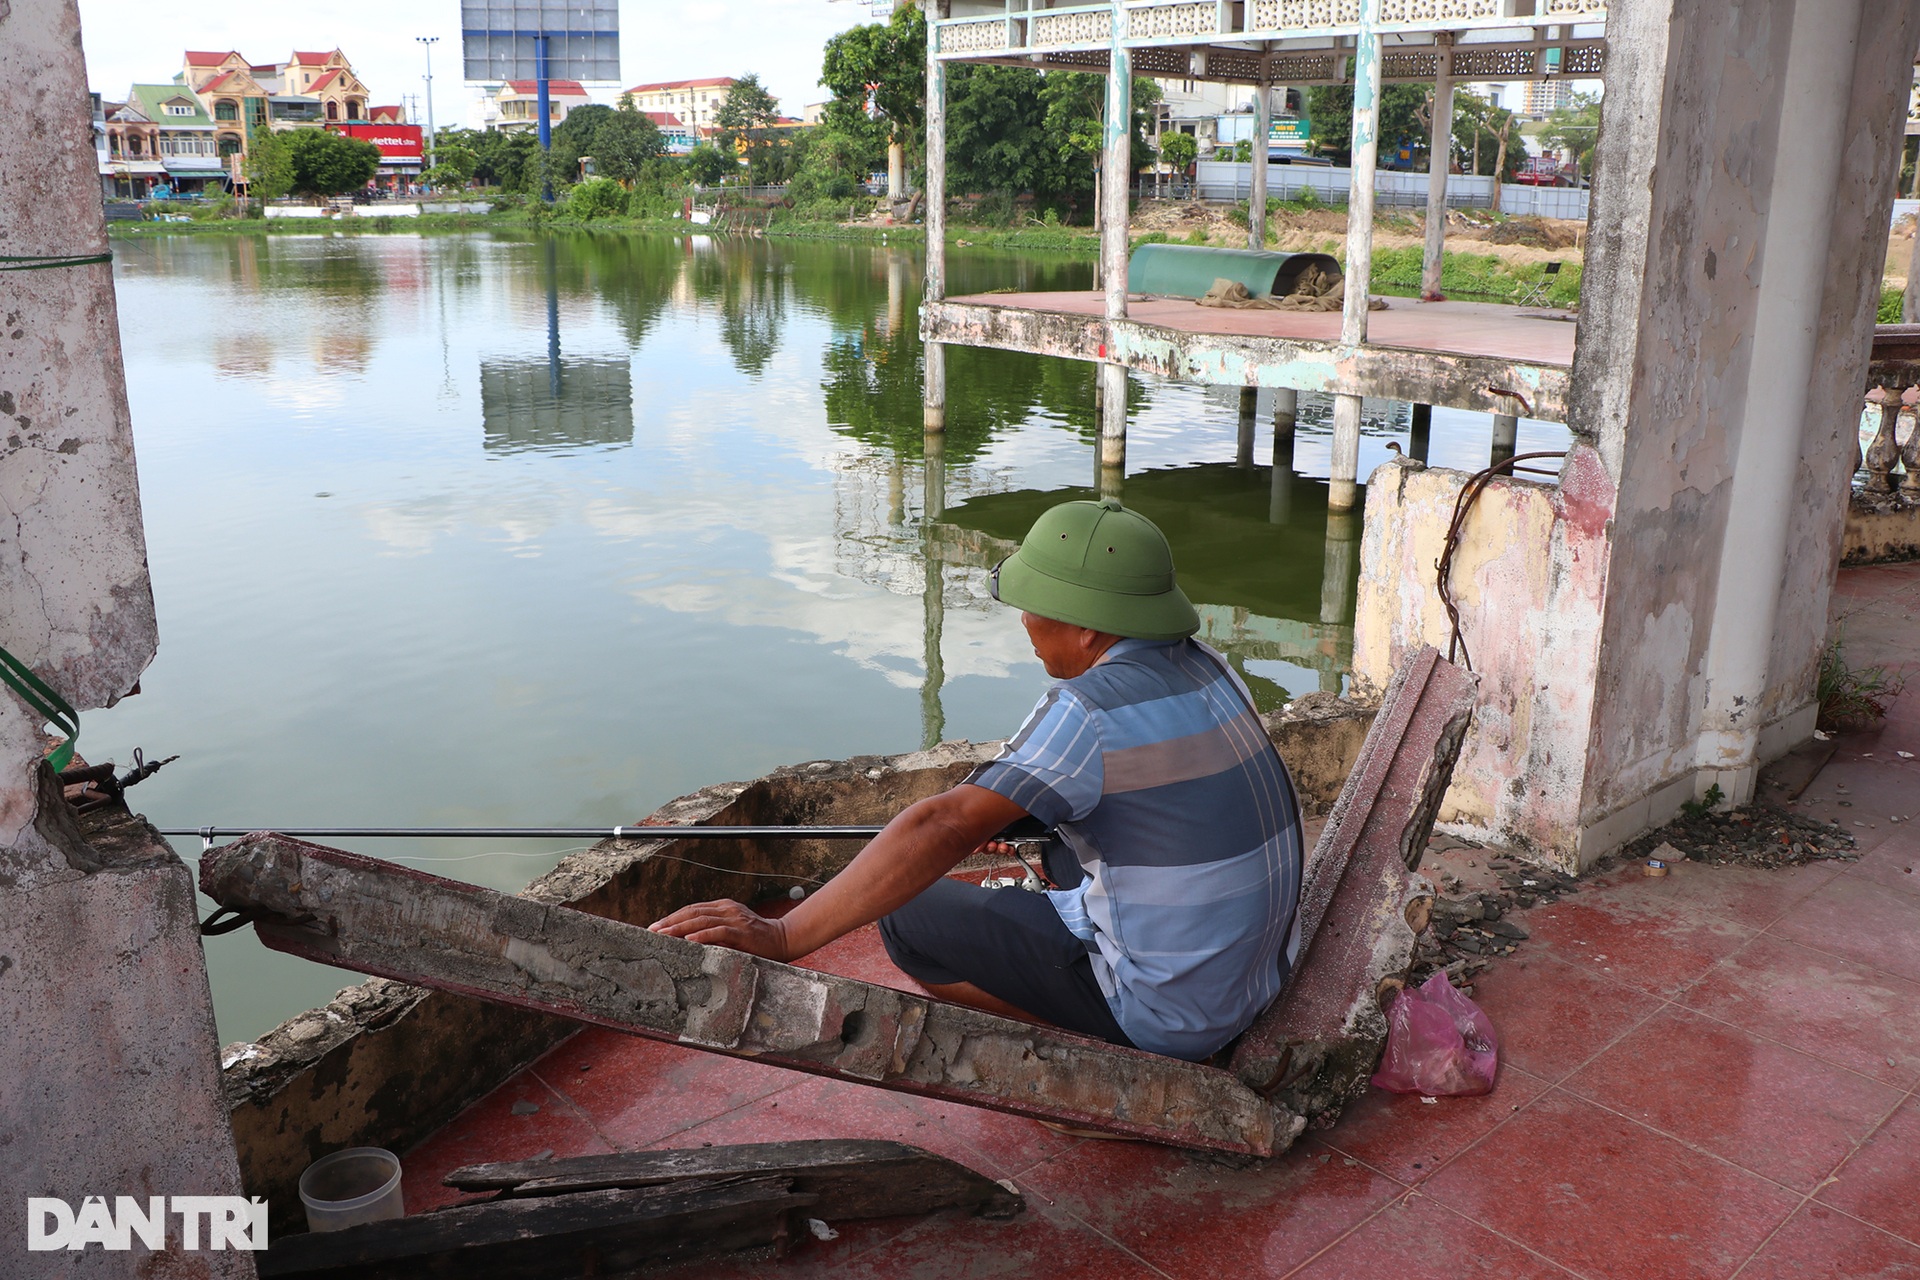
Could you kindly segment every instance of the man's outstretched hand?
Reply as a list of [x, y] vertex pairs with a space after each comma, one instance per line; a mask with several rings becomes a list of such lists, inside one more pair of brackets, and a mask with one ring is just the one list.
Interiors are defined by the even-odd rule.
[[790, 962], [798, 957], [789, 944], [783, 920], [763, 917], [737, 901], [721, 900], [688, 905], [649, 926], [651, 930], [698, 943], [723, 946], [779, 962]]
[[946, 792], [921, 800], [904, 810], [836, 876], [779, 919], [768, 919], [733, 900], [707, 901], [682, 908], [649, 926], [654, 931], [704, 944], [719, 945], [788, 964], [900, 907], [1015, 821], [1028, 815], [1016, 803], [991, 791], [963, 782]]

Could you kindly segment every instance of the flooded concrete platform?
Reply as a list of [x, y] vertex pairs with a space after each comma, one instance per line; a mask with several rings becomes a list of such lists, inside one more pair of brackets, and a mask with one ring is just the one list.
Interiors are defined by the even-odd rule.
[[[1904, 1275], [1920, 1268], [1920, 1211], [1910, 1193], [1920, 1167], [1920, 1030], [1907, 1014], [1920, 1000], [1920, 829], [1907, 826], [1919, 803], [1920, 735], [1920, 684], [1898, 697], [1881, 729], [1849, 737], [1794, 809], [1839, 823], [1858, 840], [1859, 859], [1772, 870], [1688, 863], [1655, 880], [1631, 864], [1593, 879], [1580, 894], [1517, 914], [1533, 938], [1478, 979], [1476, 995], [1502, 1037], [1501, 1077], [1491, 1096], [1433, 1102], [1372, 1091], [1339, 1122], [1276, 1160], [1237, 1164], [1147, 1144], [1067, 1138], [1030, 1121], [741, 1062], [589, 1028], [526, 1068], [405, 1157], [408, 1207], [415, 1213], [463, 1198], [437, 1185], [448, 1170], [477, 1161], [813, 1137], [884, 1138], [913, 1143], [1019, 1185], [1030, 1210], [1010, 1223], [950, 1214], [843, 1224], [833, 1242], [805, 1241], [783, 1262], [708, 1260], [673, 1273], [706, 1276], [1296, 1276], [1679, 1276]], [[1843, 571], [1834, 611], [1847, 622], [1850, 658], [1920, 675], [1920, 564]], [[810, 965], [905, 987], [870, 927], [815, 954]], [[1473, 851], [1451, 852], [1445, 864], [1464, 878], [1486, 869]]]
[[1206, 383], [1369, 395], [1499, 414], [1564, 422], [1566, 385], [1575, 347], [1574, 312], [1459, 301], [1424, 303], [1408, 298], [1385, 298], [1386, 309], [1370, 313], [1366, 346], [1354, 351], [1340, 348], [1341, 313], [1202, 307], [1191, 299], [1131, 294], [1127, 320], [1104, 320], [1105, 295], [1095, 290], [966, 295], [926, 304], [921, 331], [927, 340], [1123, 364], [1142, 372]]

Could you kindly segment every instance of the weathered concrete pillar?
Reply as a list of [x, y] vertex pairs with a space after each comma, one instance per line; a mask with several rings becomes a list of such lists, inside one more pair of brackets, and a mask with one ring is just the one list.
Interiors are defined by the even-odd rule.
[[1450, 168], [1454, 88], [1451, 70], [1452, 38], [1447, 32], [1436, 36], [1437, 70], [1432, 107], [1429, 178], [1421, 287], [1422, 301], [1440, 301], [1447, 212], [1446, 193]]
[[[1105, 299], [1104, 317], [1110, 322], [1126, 320], [1131, 176], [1131, 60], [1129, 51], [1120, 44], [1124, 16], [1117, 4], [1113, 10], [1114, 34], [1107, 77], [1101, 183], [1102, 220], [1100, 258]], [[1101, 365], [1102, 386], [1100, 464], [1107, 467], [1124, 467], [1127, 419], [1126, 368], [1118, 363]]]
[[1254, 136], [1252, 140], [1248, 248], [1262, 251], [1266, 244], [1268, 178], [1269, 174], [1270, 93], [1263, 69], [1261, 81], [1255, 87]]
[[[1379, 11], [1379, 0], [1360, 0], [1360, 30], [1353, 55], [1353, 82], [1350, 187], [1341, 345], [1353, 348], [1366, 342], [1378, 143], [1378, 121], [1381, 57], [1379, 37], [1374, 27]], [[1330, 511], [1350, 511], [1358, 502], [1357, 469], [1362, 407], [1361, 397], [1341, 394], [1334, 397], [1334, 427], [1328, 501]]]
[[[926, 137], [925, 230], [926, 234], [925, 299], [929, 303], [945, 299], [946, 173], [946, 100], [944, 64], [935, 55], [935, 44], [930, 38], [926, 82]], [[941, 431], [945, 429], [946, 389], [944, 345], [928, 341], [923, 347], [923, 425], [926, 431]], [[932, 0], [924, 5], [930, 22], [938, 11]]]
[[923, 680], [921, 692], [922, 749], [930, 749], [944, 738], [944, 710], [942, 700], [944, 680], [943, 640], [944, 620], [944, 564], [932, 525], [944, 516], [945, 494], [944, 432], [929, 432], [924, 435], [923, 502]]
[[[88, 844], [41, 759], [46, 747], [38, 714], [0, 687], [0, 1027], [0, 1200], [8, 1216], [0, 1257], [24, 1256], [27, 1197], [57, 1197], [79, 1211], [86, 1196], [213, 1195], [239, 1195], [239, 1169], [220, 1087], [217, 1042], [190, 874], [158, 837], [106, 850]], [[83, 712], [111, 705], [131, 690], [155, 651], [156, 637], [115, 303], [94, 149], [78, 10], [73, 0], [16, 0], [0, 6], [0, 108], [11, 122], [0, 141], [0, 256], [10, 260], [0, 282], [0, 644]], [[7, 1274], [72, 1273], [92, 1276], [251, 1277], [255, 1268], [245, 1252], [182, 1251], [180, 1218], [169, 1214], [166, 1257], [137, 1244], [127, 1252], [51, 1255], [39, 1271], [21, 1262], [0, 1266]]]
[[[1734, 803], [1749, 797], [1758, 766], [1810, 735], [1817, 709], [1813, 692], [1829, 614], [1895, 172], [1885, 162], [1903, 128], [1920, 25], [1919, 0], [1801, 0], [1756, 9], [1737, 0], [1622, 0], [1609, 6], [1607, 83], [1596, 159], [1580, 332], [1568, 398], [1575, 443], [1556, 485], [1500, 480], [1469, 517], [1450, 574], [1483, 701], [1441, 818], [1569, 865], [1589, 862], [1716, 787]], [[1409, 643], [1451, 640], [1431, 571], [1462, 485], [1458, 473], [1397, 467], [1370, 483], [1355, 643], [1355, 683], [1378, 681]]]
[[1510, 415], [1492, 415], [1490, 464], [1497, 464], [1514, 456], [1517, 442], [1518, 417]]
[[1124, 468], [1126, 457], [1126, 433], [1128, 402], [1127, 390], [1128, 376], [1126, 366], [1114, 363], [1103, 363], [1098, 366], [1100, 385], [1100, 426], [1099, 462], [1104, 467]]
[[1430, 404], [1415, 403], [1411, 407], [1411, 419], [1407, 452], [1409, 456], [1423, 463], [1428, 461], [1430, 446], [1432, 408]]
[[[1832, 437], [1836, 406], [1808, 402], [1818, 345], [1815, 325], [1828, 279], [1827, 256], [1835, 236], [1832, 192], [1845, 183], [1843, 156], [1858, 141], [1850, 126], [1851, 97], [1834, 88], [1851, 84], [1862, 45], [1882, 38], [1877, 4], [1869, 18], [1856, 3], [1796, 3], [1782, 76], [1773, 85], [1796, 106], [1781, 113], [1773, 156], [1792, 159], [1779, 173], [1755, 177], [1771, 186], [1769, 215], [1757, 231], [1765, 275], [1751, 329], [1752, 355], [1740, 388], [1750, 416], [1737, 429], [1725, 496], [1725, 525], [1708, 635], [1704, 717], [1696, 791], [1716, 785], [1736, 804], [1750, 800], [1762, 759], [1759, 736], [1782, 711], [1805, 722], [1786, 729], [1798, 741], [1813, 729], [1812, 681], [1800, 679], [1790, 701], [1769, 699], [1775, 653], [1790, 542], [1803, 532], [1781, 514], [1791, 510], [1811, 432]], [[1846, 404], [1857, 414], [1859, 380]], [[1799, 655], [1800, 664], [1810, 672], [1816, 655]], [[1777, 406], [1788, 410], [1784, 422], [1772, 421]], [[1818, 593], [1824, 606], [1829, 583], [1821, 581]], [[1776, 53], [1772, 71], [1777, 77], [1783, 61]], [[1870, 324], [1874, 306], [1862, 308]]]
[[1297, 390], [1290, 388], [1281, 388], [1274, 391], [1274, 425], [1272, 445], [1269, 524], [1284, 525], [1290, 520], [1292, 489], [1295, 477], [1293, 469], [1296, 434]]
[[888, 149], [888, 192], [890, 201], [899, 201], [907, 198], [906, 184], [906, 155], [904, 145], [896, 139], [890, 141]]
[[1258, 392], [1257, 388], [1241, 388], [1239, 395], [1237, 432], [1236, 466], [1242, 469], [1251, 469], [1253, 462], [1253, 451], [1256, 432], [1256, 423]]
[[[1902, 299], [1902, 322], [1907, 324], [1920, 323], [1920, 215], [1917, 215], [1908, 267], [1907, 280]], [[1920, 160], [1916, 160], [1916, 182], [1920, 182]]]
[[1359, 549], [1360, 515], [1353, 512], [1329, 512], [1324, 553], [1320, 619], [1321, 623], [1337, 625], [1347, 622], [1353, 615], [1355, 604], [1355, 576]]

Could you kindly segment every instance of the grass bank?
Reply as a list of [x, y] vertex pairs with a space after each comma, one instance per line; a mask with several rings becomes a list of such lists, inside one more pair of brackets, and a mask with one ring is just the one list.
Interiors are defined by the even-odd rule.
[[[518, 209], [490, 214], [423, 214], [417, 217], [357, 217], [330, 219], [215, 219], [181, 222], [109, 223], [111, 239], [140, 239], [184, 235], [206, 236], [418, 234], [443, 232], [567, 230], [602, 234], [685, 234], [694, 229], [679, 219], [598, 218], [588, 221], [548, 217]], [[1544, 264], [1516, 262], [1494, 255], [1457, 250], [1446, 253], [1442, 277], [1442, 292], [1464, 300], [1513, 301], [1526, 295], [1544, 276]], [[1023, 226], [949, 225], [948, 243], [955, 247], [1063, 254], [1088, 260], [1098, 257], [1100, 238], [1092, 229], [1040, 223]], [[768, 238], [924, 245], [924, 227], [777, 218], [759, 233]], [[1422, 254], [1418, 247], [1375, 248], [1371, 286], [1378, 291], [1405, 293], [1418, 289]], [[1132, 237], [1132, 244], [1171, 243], [1239, 247], [1230, 212], [1222, 229], [1195, 228], [1182, 234], [1150, 230]], [[1546, 294], [1551, 305], [1569, 307], [1577, 305], [1581, 275], [1580, 263], [1566, 263]], [[1340, 245], [1331, 241], [1322, 247], [1339, 255]], [[1890, 292], [1894, 314], [1898, 311], [1898, 294]]]

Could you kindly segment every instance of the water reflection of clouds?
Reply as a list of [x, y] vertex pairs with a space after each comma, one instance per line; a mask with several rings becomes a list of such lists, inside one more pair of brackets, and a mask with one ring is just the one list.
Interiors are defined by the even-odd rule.
[[543, 542], [560, 524], [569, 497], [558, 490], [514, 493], [491, 490], [480, 492], [440, 493], [389, 503], [360, 505], [357, 509], [367, 534], [387, 555], [409, 557], [430, 554], [445, 539], [466, 534], [506, 547], [512, 555], [528, 557], [541, 555]]

